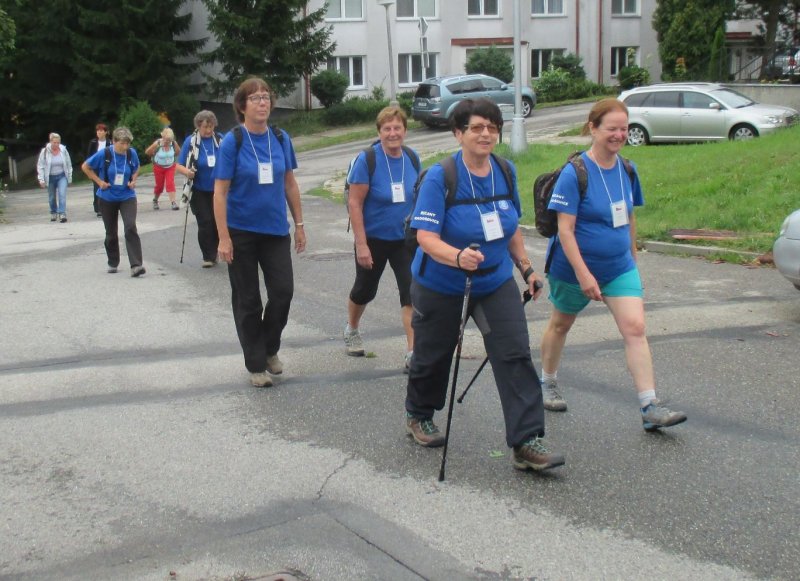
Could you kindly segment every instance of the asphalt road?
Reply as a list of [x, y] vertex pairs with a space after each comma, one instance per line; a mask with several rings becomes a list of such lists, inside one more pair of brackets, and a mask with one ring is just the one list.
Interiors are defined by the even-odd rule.
[[[6, 222], [0, 228], [0, 579], [244, 579], [284, 570], [315, 580], [600, 579], [797, 579], [800, 548], [797, 532], [800, 430], [789, 414], [800, 404], [797, 347], [800, 330], [800, 294], [775, 271], [646, 253], [640, 259], [647, 292], [648, 331], [654, 354], [659, 394], [690, 415], [687, 423], [658, 435], [643, 433], [619, 338], [609, 314], [600, 304], [586, 309], [570, 336], [560, 377], [569, 412], [547, 415], [549, 443], [567, 456], [567, 466], [544, 475], [520, 473], [511, 468], [496, 391], [487, 368], [455, 413], [446, 482], [437, 482], [440, 452], [418, 448], [404, 434], [402, 423], [405, 376], [400, 372], [404, 348], [394, 281], [388, 273], [361, 327], [371, 358], [347, 358], [341, 338], [347, 293], [353, 280], [352, 244], [343, 209], [324, 199], [303, 197], [310, 249], [295, 259], [295, 298], [281, 353], [287, 369], [271, 390], [249, 388], [231, 316], [225, 266], [203, 271], [190, 215], [184, 264], [179, 263], [184, 213], [149, 210], [149, 194], [141, 193], [139, 219], [147, 276], [106, 275], [101, 223], [92, 215], [88, 187], [69, 191], [70, 222], [49, 224], [46, 197], [41, 191], [17, 192], [6, 198]], [[465, 385], [485, 355], [475, 327], [467, 330], [459, 385]], [[534, 356], [548, 309], [544, 300], [527, 308]], [[541, 266], [545, 241], [535, 237], [525, 239], [535, 265]], [[356, 147], [323, 155], [339, 168]], [[311, 184], [315, 156], [299, 156]]]

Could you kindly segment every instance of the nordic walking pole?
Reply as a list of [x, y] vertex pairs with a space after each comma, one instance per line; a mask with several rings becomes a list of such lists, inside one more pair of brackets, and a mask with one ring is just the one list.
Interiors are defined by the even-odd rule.
[[[467, 393], [488, 362], [489, 358], [487, 355], [473, 376], [471, 380], [460, 396], [457, 400], [458, 403], [462, 403]], [[533, 298], [529, 291], [526, 289], [523, 293], [523, 307]], [[537, 290], [542, 288], [542, 284], [537, 280], [534, 284], [534, 288]]]
[[[444, 445], [442, 460], [438, 480], [443, 481], [445, 477], [445, 469], [454, 402], [457, 379], [462, 348], [464, 332], [467, 316], [472, 283], [472, 273], [468, 271], [466, 275], [465, 289], [461, 316], [454, 369], [450, 395]], [[480, 244], [473, 243], [468, 246], [472, 250], [479, 250]]]
[[182, 245], [181, 248], [180, 262], [182, 265], [184, 253], [185, 241], [187, 229], [188, 216], [189, 208], [188, 202], [186, 205], [184, 225]]

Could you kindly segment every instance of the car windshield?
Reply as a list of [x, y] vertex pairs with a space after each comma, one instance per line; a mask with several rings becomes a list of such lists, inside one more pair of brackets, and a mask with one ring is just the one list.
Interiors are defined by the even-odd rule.
[[741, 108], [753, 105], [756, 103], [744, 95], [733, 90], [725, 88], [727, 89], [718, 89], [710, 92], [712, 95], [727, 106], [731, 108]]

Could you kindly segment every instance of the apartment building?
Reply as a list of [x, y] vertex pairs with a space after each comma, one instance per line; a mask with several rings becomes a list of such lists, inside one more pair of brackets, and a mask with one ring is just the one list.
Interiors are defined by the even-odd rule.
[[[420, 81], [431, 76], [462, 73], [470, 51], [492, 45], [513, 53], [513, 0], [327, 0], [327, 24], [332, 26], [336, 49], [326, 65], [347, 75], [350, 81], [349, 95], [367, 95], [376, 87], [383, 87], [387, 95], [391, 93], [392, 82], [397, 93], [413, 90]], [[652, 79], [659, 80], [661, 72], [655, 32], [651, 23], [656, 0], [519, 0], [521, 11], [521, 44], [523, 79], [529, 81], [540, 76], [554, 55], [566, 53], [579, 54], [589, 79], [606, 84], [615, 84], [617, 71], [628, 64], [637, 64], [648, 69]], [[282, 105], [304, 109], [312, 101], [306, 79], [300, 79], [296, 93], [280, 100]], [[193, 29], [187, 36], [195, 38], [207, 36], [205, 8], [199, 0], [195, 0]], [[308, 9], [313, 11], [326, 5], [326, 0], [309, 0]], [[390, 79], [389, 32], [391, 39], [394, 79]]]

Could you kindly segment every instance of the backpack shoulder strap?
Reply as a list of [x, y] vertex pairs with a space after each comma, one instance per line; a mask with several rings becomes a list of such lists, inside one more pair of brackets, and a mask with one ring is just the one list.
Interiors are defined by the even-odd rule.
[[241, 147], [243, 139], [243, 135], [241, 125], [237, 125], [232, 129], [232, 133], [234, 137], [236, 146], [236, 150], [237, 154]]
[[629, 176], [632, 186], [633, 184], [637, 173], [633, 165], [629, 159], [622, 156], [619, 156], [624, 168]]
[[491, 153], [491, 156], [501, 169], [505, 178], [509, 194], [513, 194], [514, 185], [514, 181], [510, 165], [507, 159], [501, 156]]
[[451, 155], [446, 157], [439, 162], [443, 169], [444, 173], [444, 179], [446, 195], [445, 200], [445, 208], [452, 204], [452, 202], [455, 198], [457, 192], [458, 174], [455, 160], [455, 156]]
[[373, 144], [363, 150], [368, 171], [368, 175], [370, 179], [374, 173], [376, 164], [376, 155], [374, 147], [374, 144]]
[[585, 196], [588, 186], [588, 172], [584, 161], [582, 157], [582, 151], [577, 151], [569, 156], [568, 163], [572, 164], [577, 176], [579, 190], [579, 194], [581, 199]]
[[281, 145], [283, 145], [284, 141], [284, 133], [282, 129], [281, 129], [276, 125], [270, 125], [270, 128], [273, 132]]
[[402, 147], [403, 152], [409, 157], [416, 172], [419, 174], [421, 167], [420, 159], [414, 150], [404, 144]]

